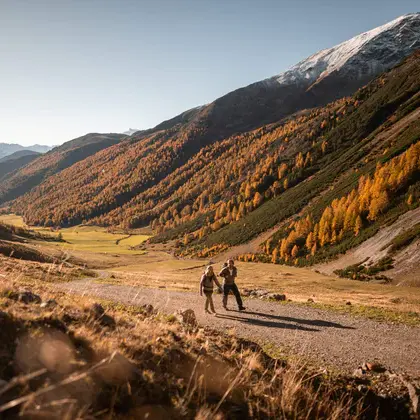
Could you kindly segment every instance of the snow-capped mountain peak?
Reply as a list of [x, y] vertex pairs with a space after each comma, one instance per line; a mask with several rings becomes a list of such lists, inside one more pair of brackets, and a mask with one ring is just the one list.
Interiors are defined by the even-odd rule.
[[322, 50], [300, 62], [285, 72], [266, 80], [284, 85], [297, 84], [313, 84], [334, 72], [342, 70], [350, 71], [350, 76], [354, 78], [369, 76], [388, 69], [395, 65], [411, 51], [420, 47], [420, 13], [414, 13], [401, 16], [390, 22], [369, 31], [356, 36], [332, 48]]

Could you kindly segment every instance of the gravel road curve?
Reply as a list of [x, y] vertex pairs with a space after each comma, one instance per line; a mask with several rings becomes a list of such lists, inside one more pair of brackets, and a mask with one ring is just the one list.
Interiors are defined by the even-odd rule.
[[214, 294], [217, 317], [204, 313], [204, 300], [197, 293], [181, 292], [162, 289], [151, 289], [120, 285], [103, 284], [87, 279], [69, 283], [59, 284], [60, 288], [76, 294], [82, 294], [132, 305], [152, 304], [156, 308], [165, 313], [173, 313], [177, 310], [190, 308], [194, 310], [200, 325], [211, 327], [224, 332], [233, 328], [237, 335], [246, 338], [269, 343], [314, 361], [324, 367], [351, 373], [365, 361], [377, 361], [392, 371], [398, 373], [406, 373], [413, 377], [420, 377], [420, 328], [382, 323], [367, 319], [289, 303], [284, 305], [255, 299], [245, 300], [246, 312], [237, 311], [233, 296], [229, 298], [229, 312], [223, 309], [221, 303], [221, 295]]

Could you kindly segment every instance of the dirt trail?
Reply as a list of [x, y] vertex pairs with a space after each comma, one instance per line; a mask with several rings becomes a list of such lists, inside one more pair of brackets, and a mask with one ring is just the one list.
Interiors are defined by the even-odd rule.
[[226, 312], [221, 306], [221, 295], [214, 294], [215, 306], [219, 312], [216, 317], [203, 313], [204, 300], [195, 293], [179, 292], [159, 289], [143, 288], [121, 285], [103, 284], [91, 279], [86, 279], [75, 282], [62, 284], [57, 286], [72, 293], [88, 295], [132, 305], [151, 304], [162, 312], [170, 314], [181, 308], [190, 308], [195, 311], [200, 325], [212, 327], [224, 332], [232, 330], [239, 336], [264, 343], [270, 343], [307, 359], [315, 361], [323, 367], [330, 367], [351, 373], [365, 361], [377, 361], [393, 371], [408, 374], [415, 377], [420, 377], [420, 360], [418, 352], [420, 345], [420, 328], [382, 323], [362, 318], [357, 318], [328, 311], [292, 304], [284, 304], [249, 299], [245, 301], [246, 312], [237, 312], [233, 297], [229, 297], [229, 305], [232, 310]]

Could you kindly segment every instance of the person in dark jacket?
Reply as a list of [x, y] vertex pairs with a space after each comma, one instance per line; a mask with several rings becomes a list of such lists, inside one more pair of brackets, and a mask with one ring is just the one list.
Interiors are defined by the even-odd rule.
[[237, 301], [238, 309], [241, 311], [246, 309], [243, 304], [239, 290], [235, 282], [237, 275], [237, 270], [232, 259], [229, 259], [218, 275], [224, 278], [223, 289], [223, 307], [228, 310], [227, 306], [228, 296], [231, 291], [234, 295]]
[[204, 273], [201, 278], [200, 285], [200, 296], [202, 296], [204, 291], [206, 297], [205, 308], [205, 313], [211, 313], [209, 310], [209, 306], [214, 315], [216, 313], [212, 297], [213, 293], [214, 283], [221, 291], [221, 286], [215, 274], [212, 266], [210, 264], [206, 269]]

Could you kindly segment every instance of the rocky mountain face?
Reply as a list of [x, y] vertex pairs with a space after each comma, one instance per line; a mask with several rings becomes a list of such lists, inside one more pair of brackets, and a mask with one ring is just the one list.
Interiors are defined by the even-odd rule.
[[379, 74], [393, 67], [414, 51], [420, 48], [420, 12], [402, 16], [384, 25], [357, 36], [332, 48], [320, 51], [304, 60], [283, 73], [232, 92], [213, 102], [210, 117], [211, 125], [224, 126], [227, 131], [239, 130], [245, 126], [249, 128], [271, 122], [302, 109], [324, 105], [338, 98], [351, 94]]
[[307, 88], [311, 88], [333, 73], [339, 74], [343, 78], [351, 80], [364, 80], [388, 69], [393, 67], [414, 50], [420, 48], [420, 13], [415, 13], [402, 16], [382, 26], [356, 36], [351, 39], [331, 48], [320, 51], [297, 64], [287, 71], [264, 82], [273, 85], [277, 84], [284, 85], [301, 85]]

